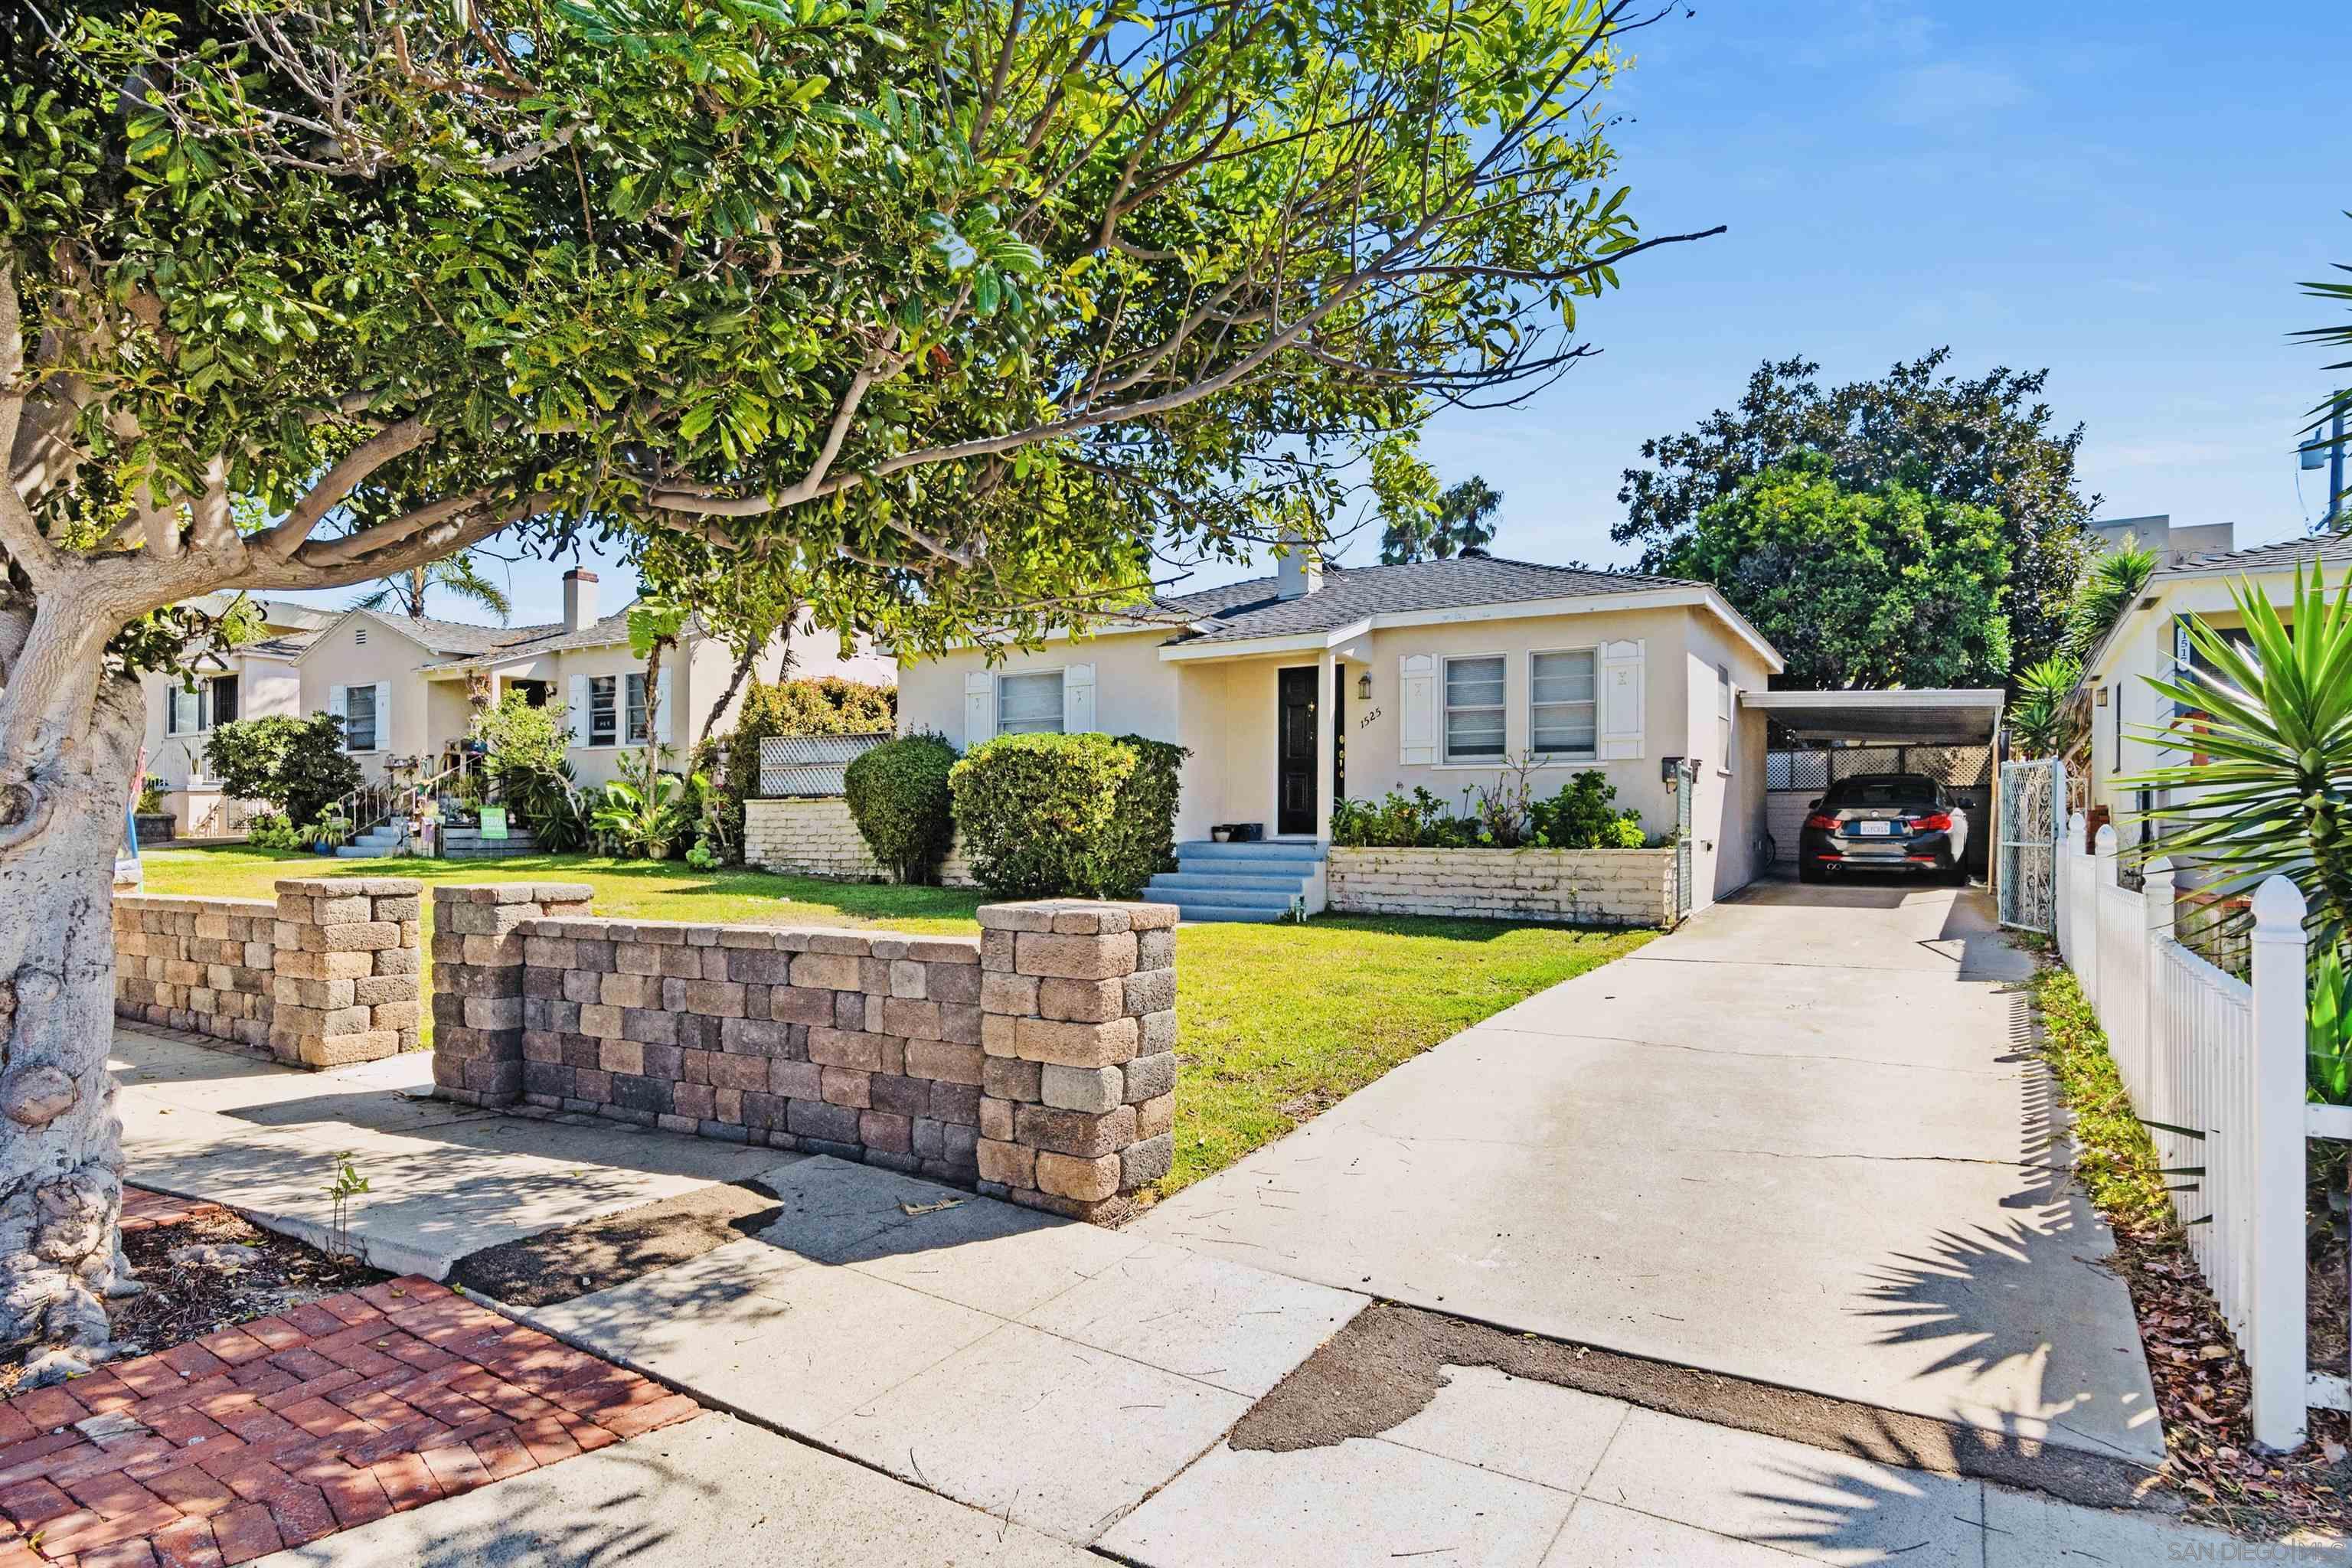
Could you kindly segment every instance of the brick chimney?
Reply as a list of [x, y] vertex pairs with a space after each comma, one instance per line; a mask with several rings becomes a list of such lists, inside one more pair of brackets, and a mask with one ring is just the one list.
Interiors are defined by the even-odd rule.
[[575, 568], [565, 572], [563, 578], [563, 623], [567, 632], [580, 632], [597, 619], [596, 585], [599, 580], [596, 574]]

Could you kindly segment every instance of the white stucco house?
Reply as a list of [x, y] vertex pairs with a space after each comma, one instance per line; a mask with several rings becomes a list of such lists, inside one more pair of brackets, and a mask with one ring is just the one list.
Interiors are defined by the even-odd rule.
[[2103, 807], [2128, 844], [2153, 829], [2131, 818], [2149, 803], [2117, 782], [2131, 773], [2187, 760], [2179, 751], [2158, 745], [2148, 735], [2174, 719], [2176, 705], [2147, 684], [2147, 678], [2171, 679], [2176, 671], [2202, 663], [2187, 636], [2186, 620], [2195, 615], [2227, 637], [2242, 626], [2231, 589], [2252, 582], [2269, 604], [2284, 608], [2291, 603], [2298, 573], [2307, 579], [2315, 562], [2320, 563], [2331, 584], [2340, 584], [2352, 566], [2352, 536], [2332, 534], [2231, 550], [2225, 525], [2219, 548], [2173, 549], [2171, 538], [2140, 535], [2141, 542], [2161, 552], [2145, 589], [2085, 662], [2081, 686], [2093, 723], [2086, 794], [2093, 813]]
[[1304, 894], [1319, 909], [1318, 862], [1329, 840], [1333, 801], [1427, 787], [1459, 812], [1471, 787], [1494, 784], [1515, 761], [1528, 761], [1530, 791], [1549, 796], [1581, 770], [1599, 768], [1654, 836], [1685, 826], [1690, 905], [1700, 907], [1757, 876], [1764, 828], [1766, 720], [1739, 702], [1783, 668], [1779, 652], [1706, 584], [1479, 557], [1356, 568], [1323, 568], [1301, 550], [1284, 559], [1277, 574], [1157, 601], [1149, 611], [1028, 650], [976, 647], [898, 663], [901, 731], [933, 730], [965, 750], [1008, 731], [1131, 732], [1186, 746], [1178, 830], [1190, 860], [1221, 826], [1261, 828], [1265, 845], [1218, 848], [1239, 858], [1299, 863]]
[[[148, 676], [148, 772], [166, 780], [165, 809], [178, 813], [184, 837], [237, 831], [234, 803], [223, 803], [204, 774], [203, 750], [215, 724], [236, 718], [332, 712], [344, 719], [347, 748], [370, 780], [382, 775], [394, 760], [419, 760], [429, 769], [467, 736], [476, 689], [494, 701], [513, 691], [564, 705], [572, 737], [568, 755], [580, 783], [594, 784], [616, 776], [621, 752], [653, 736], [682, 752], [730, 724], [741, 697], [739, 690], [710, 725], [711, 709], [732, 675], [735, 656], [724, 644], [692, 628], [665, 658], [652, 708], [645, 703], [644, 664], [628, 648], [627, 605], [599, 615], [596, 574], [577, 569], [565, 573], [562, 620], [522, 626], [490, 626], [358, 609], [320, 611], [274, 600], [262, 605], [268, 637], [206, 661], [220, 666], [191, 692], [161, 676]], [[861, 643], [845, 658], [835, 637], [803, 625], [790, 641], [791, 673], [796, 679], [830, 675], [880, 685], [895, 680], [895, 664]], [[754, 663], [752, 677], [777, 679], [787, 647], [781, 638]]]

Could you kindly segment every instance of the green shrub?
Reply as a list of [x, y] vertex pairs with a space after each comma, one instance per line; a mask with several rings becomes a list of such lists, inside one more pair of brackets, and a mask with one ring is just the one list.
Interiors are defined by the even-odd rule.
[[297, 827], [281, 812], [263, 811], [253, 814], [247, 820], [247, 842], [257, 848], [289, 850], [302, 847], [305, 842]]
[[1119, 791], [1102, 851], [1105, 860], [1104, 880], [1108, 887], [1124, 889], [1114, 896], [1133, 898], [1155, 873], [1176, 870], [1175, 822], [1180, 795], [1181, 765], [1191, 752], [1182, 746], [1130, 734], [1117, 739], [1137, 754], [1137, 764]]
[[343, 720], [321, 711], [306, 720], [278, 715], [225, 723], [215, 729], [206, 746], [206, 761], [226, 793], [233, 797], [262, 801], [299, 823], [308, 823], [362, 784], [361, 767], [343, 750]]
[[1424, 787], [1417, 787], [1410, 798], [1391, 790], [1380, 804], [1345, 800], [1334, 804], [1332, 829], [1333, 842], [1343, 847], [1460, 847], [1475, 842], [1473, 826], [1452, 816], [1442, 799]]
[[974, 749], [951, 774], [955, 818], [978, 881], [992, 892], [1004, 897], [1134, 897], [1152, 874], [1172, 863], [1177, 768], [1186, 754], [1181, 747], [1098, 733], [1005, 735]]
[[1646, 841], [1637, 813], [1611, 808], [1617, 792], [1601, 770], [1584, 770], [1549, 799], [1532, 802], [1529, 808], [1532, 829], [1529, 842], [1541, 847], [1559, 848], [1639, 848]]
[[845, 792], [849, 810], [874, 857], [903, 882], [927, 880], [952, 841], [950, 773], [960, 766], [954, 748], [940, 735], [918, 732], [878, 745], [852, 761], [845, 771]]

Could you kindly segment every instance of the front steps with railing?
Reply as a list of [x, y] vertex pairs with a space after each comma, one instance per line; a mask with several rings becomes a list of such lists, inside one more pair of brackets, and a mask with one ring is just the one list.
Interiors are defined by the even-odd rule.
[[406, 836], [404, 820], [383, 822], [360, 834], [351, 842], [336, 847], [335, 854], [338, 858], [383, 858], [404, 853], [406, 849]]
[[1318, 842], [1269, 840], [1247, 843], [1185, 842], [1178, 846], [1179, 870], [1155, 876], [1143, 892], [1145, 901], [1176, 905], [1183, 921], [1277, 922], [1288, 917], [1297, 900], [1307, 898], [1313, 908], [1325, 857], [1325, 847]]

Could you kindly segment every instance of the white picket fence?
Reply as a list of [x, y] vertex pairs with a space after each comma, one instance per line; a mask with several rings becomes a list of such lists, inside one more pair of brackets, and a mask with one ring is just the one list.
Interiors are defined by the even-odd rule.
[[2251, 982], [2230, 976], [2176, 940], [2174, 877], [2168, 859], [2151, 862], [2140, 891], [2120, 885], [2116, 830], [2100, 827], [2093, 852], [2084, 852], [2084, 817], [2075, 813], [2060, 850], [2057, 930], [2061, 951], [2097, 1013], [2136, 1111], [2149, 1126], [2195, 1258], [2246, 1354], [2252, 1373], [2252, 1420], [2256, 1442], [2285, 1450], [2304, 1442], [2306, 1405], [2352, 1409], [2345, 1377], [2307, 1373], [2305, 1146], [2307, 1136], [2352, 1137], [2352, 1110], [2305, 1106], [2305, 900], [2289, 879], [2273, 877], [2254, 892]]

